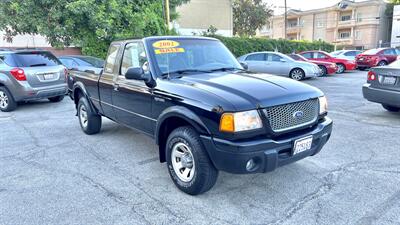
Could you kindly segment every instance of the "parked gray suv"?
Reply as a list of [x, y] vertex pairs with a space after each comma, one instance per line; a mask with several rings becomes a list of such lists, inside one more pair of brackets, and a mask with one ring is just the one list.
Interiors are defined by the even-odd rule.
[[53, 54], [47, 51], [35, 50], [20, 50], [16, 51], [0, 51], [0, 111], [7, 112], [14, 110], [17, 106], [17, 102], [27, 101], [47, 98], [52, 102], [58, 102], [62, 100], [67, 92], [66, 80], [67, 70]]

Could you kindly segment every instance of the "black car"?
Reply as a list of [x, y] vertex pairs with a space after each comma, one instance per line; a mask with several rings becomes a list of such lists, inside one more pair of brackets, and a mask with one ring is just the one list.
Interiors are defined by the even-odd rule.
[[76, 70], [90, 72], [94, 73], [99, 74], [103, 68], [104, 64], [104, 60], [102, 59], [90, 56], [74, 55], [68, 55], [64, 56], [61, 56], [57, 58], [70, 70]]
[[81, 128], [87, 134], [94, 134], [100, 132], [102, 116], [106, 117], [128, 127], [138, 130], [153, 138], [159, 147], [159, 157], [161, 162], [166, 162], [171, 178], [179, 189], [189, 194], [195, 195], [207, 191], [215, 184], [219, 170], [240, 174], [269, 172], [279, 167], [318, 153], [329, 139], [332, 131], [332, 120], [327, 117], [327, 101], [322, 92], [318, 89], [291, 79], [265, 74], [254, 74], [246, 72], [230, 51], [218, 39], [194, 37], [151, 37], [143, 39], [113, 42], [109, 49], [103, 72], [99, 77], [93, 74], [71, 71], [68, 79], [70, 94], [75, 103]]
[[393, 112], [400, 112], [400, 60], [394, 62], [390, 65], [386, 66], [371, 68], [368, 73], [368, 77], [367, 82], [363, 87], [363, 95], [366, 100], [373, 102], [380, 103], [387, 110]]

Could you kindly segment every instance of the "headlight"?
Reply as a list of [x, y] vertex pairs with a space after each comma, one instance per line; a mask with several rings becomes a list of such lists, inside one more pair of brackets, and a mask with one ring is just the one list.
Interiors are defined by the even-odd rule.
[[220, 123], [220, 131], [225, 132], [236, 132], [252, 130], [261, 128], [262, 126], [262, 122], [257, 110], [251, 110], [253, 111], [249, 111], [234, 113], [224, 113], [221, 118]]
[[325, 113], [327, 113], [328, 107], [328, 105], [327, 98], [324, 96], [320, 97], [319, 98], [319, 106], [320, 106], [319, 110], [319, 114], [321, 115]]

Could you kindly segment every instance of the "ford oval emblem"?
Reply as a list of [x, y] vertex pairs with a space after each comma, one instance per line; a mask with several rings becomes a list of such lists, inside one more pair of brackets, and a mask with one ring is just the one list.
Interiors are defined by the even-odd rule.
[[298, 120], [302, 119], [304, 116], [304, 112], [302, 111], [297, 111], [293, 113], [293, 118], [294, 118]]

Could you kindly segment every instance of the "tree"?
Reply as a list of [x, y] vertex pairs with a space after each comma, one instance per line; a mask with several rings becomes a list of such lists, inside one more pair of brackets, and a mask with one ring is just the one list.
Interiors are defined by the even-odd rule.
[[257, 30], [259, 29], [267, 23], [267, 19], [272, 15], [272, 11], [267, 4], [260, 0], [233, 0], [233, 8], [234, 34], [244, 37], [249, 36], [254, 36]]
[[[151, 35], [159, 35], [168, 33], [165, 24], [163, 13], [163, 2], [159, 0], [14, 0], [10, 1], [3, 1], [0, 5], [0, 30], [6, 31], [6, 36], [9, 41], [16, 35], [23, 34], [39, 34], [45, 36], [51, 45], [55, 47], [60, 47], [72, 45], [81, 46], [84, 53], [96, 56], [104, 57], [110, 42], [117, 39], [148, 36]], [[180, 4], [189, 0], [171, 0], [171, 7], [175, 7]]]

